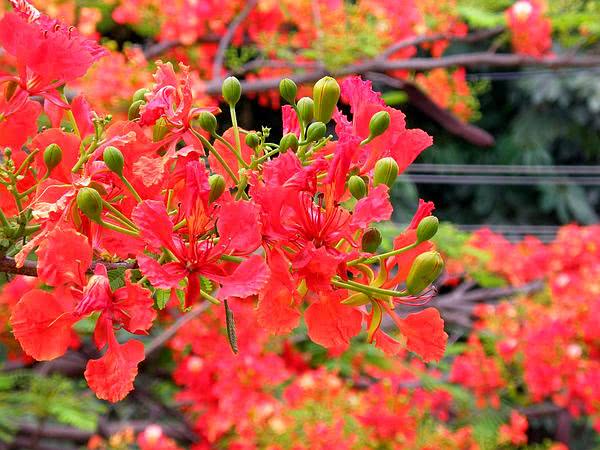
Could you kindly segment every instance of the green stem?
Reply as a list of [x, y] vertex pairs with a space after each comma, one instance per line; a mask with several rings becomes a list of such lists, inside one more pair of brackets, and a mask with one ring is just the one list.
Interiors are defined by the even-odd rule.
[[119, 177], [126, 187], [132, 194], [138, 203], [140, 203], [143, 201], [142, 199], [135, 189], [130, 183], [124, 176]]
[[231, 168], [219, 153], [205, 137], [195, 131], [195, 130], [191, 129], [192, 132], [201, 142], [216, 158], [236, 184], [239, 184], [239, 180]]
[[350, 280], [342, 282], [336, 279], [334, 279], [330, 282], [335, 286], [367, 294], [375, 294], [394, 297], [405, 297], [410, 294], [406, 291], [397, 291], [385, 289], [369, 286], [359, 283], [354, 282]]
[[211, 303], [216, 305], [220, 305], [221, 303], [221, 301], [209, 294], [201, 290], [200, 289], [200, 293], [201, 297], [202, 297]]
[[105, 200], [103, 198], [102, 200], [103, 204], [106, 209], [107, 209], [120, 219], [122, 221], [132, 228], [137, 230], [137, 227], [133, 221], [132, 221], [128, 218], [120, 211], [111, 204]]
[[221, 142], [226, 146], [234, 153], [238, 160], [241, 165], [245, 168], [249, 168], [249, 166], [243, 159], [240, 152], [233, 147], [228, 141], [221, 136], [217, 134], [214, 134], [215, 138]]
[[372, 257], [366, 258], [360, 258], [350, 261], [347, 265], [351, 266], [359, 263], [370, 264], [375, 263], [382, 260], [392, 256], [396, 256], [397, 255], [415, 248], [420, 242], [416, 242], [405, 247], [377, 255]]
[[111, 223], [103, 221], [100, 221], [100, 225], [104, 226], [106, 228], [128, 235], [136, 237], [140, 236], [139, 232], [127, 229]]
[[244, 261], [244, 259], [243, 258], [231, 255], [225, 255], [225, 254], [221, 256], [220, 259], [226, 261], [240, 263]]
[[39, 151], [38, 149], [35, 150], [29, 153], [25, 159], [15, 173], [18, 176], [29, 164], [33, 158]]
[[230, 105], [230, 112], [235, 139], [237, 151], [236, 155], [239, 155], [240, 160], [243, 162], [243, 160], [241, 160], [241, 143], [239, 129], [237, 121], [237, 117], [234, 105]]
[[1, 208], [0, 210], [0, 221], [4, 227], [10, 227], [10, 224]]

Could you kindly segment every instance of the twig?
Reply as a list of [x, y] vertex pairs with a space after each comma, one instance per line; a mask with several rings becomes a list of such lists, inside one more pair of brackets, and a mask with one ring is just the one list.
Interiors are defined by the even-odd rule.
[[204, 303], [197, 306], [190, 311], [186, 313], [179, 318], [171, 325], [160, 334], [154, 338], [147, 344], [145, 352], [147, 358], [161, 347], [170, 339], [174, 336], [179, 329], [192, 320], [196, 318], [205, 311], [209, 306], [205, 303]]
[[[31, 276], [37, 276], [37, 265], [36, 261], [26, 260], [22, 267], [18, 267], [14, 258], [4, 256], [6, 257], [0, 258], [0, 272], [17, 274]], [[111, 262], [100, 260], [95, 260], [91, 265], [87, 272], [89, 273], [93, 273], [95, 267], [100, 264], [105, 266], [107, 270], [124, 269], [133, 269], [137, 267], [137, 261], [129, 262], [125, 261], [117, 262]]]
[[213, 68], [212, 73], [214, 79], [220, 79], [226, 51], [237, 29], [252, 11], [257, 4], [257, 0], [249, 0], [244, 7], [228, 26], [227, 30], [220, 40], [213, 63]]

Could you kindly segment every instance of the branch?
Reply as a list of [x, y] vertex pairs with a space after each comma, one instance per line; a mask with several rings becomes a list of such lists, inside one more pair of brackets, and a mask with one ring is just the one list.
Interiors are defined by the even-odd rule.
[[257, 0], [249, 0], [240, 12], [229, 25], [225, 33], [220, 40], [213, 63], [213, 71], [212, 69], [213, 78], [220, 78], [223, 67], [225, 53], [237, 29], [252, 11], [257, 4]]
[[[37, 265], [36, 261], [26, 260], [22, 267], [18, 267], [14, 258], [4, 256], [6, 257], [0, 258], [0, 272], [31, 276], [37, 276]], [[95, 260], [91, 265], [87, 272], [89, 273], [93, 273], [96, 266], [100, 264], [105, 266], [107, 270], [124, 269], [133, 269], [137, 267], [137, 261], [131, 262], [111, 262], [100, 260]]]
[[478, 146], [485, 147], [492, 146], [495, 142], [493, 136], [484, 130], [476, 126], [461, 120], [449, 111], [439, 106], [415, 84], [409, 81], [401, 80], [387, 75], [371, 72], [367, 72], [368, 77], [376, 81], [380, 81], [392, 87], [404, 90], [408, 96], [410, 101], [415, 107], [434, 120], [451, 133], [462, 138], [471, 143]]

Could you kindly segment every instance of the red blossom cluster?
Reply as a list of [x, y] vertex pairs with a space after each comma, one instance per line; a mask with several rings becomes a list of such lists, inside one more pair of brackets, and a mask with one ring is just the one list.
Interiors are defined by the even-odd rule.
[[545, 15], [546, 7], [545, 0], [519, 0], [512, 5], [506, 12], [507, 23], [512, 34], [511, 38], [512, 44], [516, 52], [525, 55], [536, 57], [545, 56], [550, 52], [552, 44], [551, 31], [552, 29], [550, 20]]
[[[147, 334], [164, 304], [181, 301], [183, 311], [205, 301], [223, 309], [231, 348], [238, 351], [233, 319], [237, 303], [255, 303], [260, 327], [275, 335], [292, 331], [303, 317], [312, 341], [339, 352], [366, 327], [369, 341], [393, 355], [405, 347], [428, 361], [441, 359], [447, 338], [439, 312], [431, 307], [401, 318], [394, 310], [397, 304], [422, 306], [432, 297], [430, 285], [442, 271], [442, 259], [428, 241], [437, 231], [437, 218], [430, 216], [434, 204], [421, 202], [410, 226], [396, 239], [393, 251], [377, 254], [382, 235], [371, 225], [392, 217], [389, 190], [395, 179], [433, 140], [420, 129], [407, 129], [403, 112], [387, 106], [367, 81], [351, 76], [340, 85], [328, 76], [316, 83], [312, 96], [297, 100], [297, 86], [290, 80], [282, 80], [284, 135], [279, 144], [268, 141], [270, 130], [250, 131], [238, 127], [235, 106], [241, 96], [241, 84], [233, 76], [224, 81], [222, 91], [233, 127], [219, 134], [216, 106], [203, 105], [187, 66], [158, 62], [153, 87], [136, 91], [126, 121], [96, 114], [81, 94], [70, 101], [61, 93], [65, 84], [83, 76], [90, 66], [108, 52], [74, 29], [47, 17], [25, 1], [16, 1], [0, 22], [0, 46], [17, 61], [18, 72], [2, 76], [1, 145], [6, 148], [0, 172], [4, 258], [19, 270], [36, 260], [37, 281], [14, 280], [19, 297], [5, 302], [11, 311], [12, 332], [27, 355], [37, 360], [51, 360], [64, 354], [74, 341], [73, 324], [92, 319], [98, 358], [89, 361], [84, 376], [97, 397], [117, 402], [131, 390], [144, 352], [144, 344], [131, 336]], [[384, 315], [390, 315], [403, 337], [396, 341], [380, 327]], [[38, 132], [36, 123], [42, 112], [39, 99], [51, 128]], [[346, 117], [336, 106], [339, 98], [350, 107], [351, 117]], [[327, 133], [327, 124], [333, 118], [337, 140]]]

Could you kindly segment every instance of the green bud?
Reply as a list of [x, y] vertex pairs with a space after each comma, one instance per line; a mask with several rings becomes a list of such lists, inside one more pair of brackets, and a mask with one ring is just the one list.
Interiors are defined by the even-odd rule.
[[315, 120], [322, 122], [326, 124], [330, 121], [335, 108], [340, 97], [340, 86], [334, 78], [327, 76], [321, 79], [313, 86], [313, 98], [315, 106]]
[[285, 153], [289, 148], [294, 152], [296, 152], [298, 148], [298, 140], [297, 136], [293, 133], [289, 133], [284, 135], [280, 141], [279, 147], [280, 153]]
[[239, 80], [235, 77], [232, 76], [225, 79], [222, 85], [222, 95], [225, 101], [231, 106], [235, 106], [239, 100], [241, 96], [242, 89]]
[[165, 118], [161, 117], [156, 122], [153, 128], [153, 138], [154, 142], [158, 142], [159, 141], [165, 137], [169, 130], [169, 127], [167, 122]]
[[89, 187], [84, 187], [79, 190], [77, 194], [76, 202], [79, 209], [83, 214], [91, 220], [97, 223], [101, 223], [101, 215], [103, 207], [101, 195], [94, 189]]
[[350, 192], [352, 196], [358, 200], [362, 198], [366, 195], [367, 191], [366, 183], [359, 175], [354, 175], [349, 178], [348, 183], [348, 187]]
[[297, 93], [297, 87], [296, 83], [292, 80], [287, 78], [285, 78], [280, 81], [279, 88], [280, 93], [281, 97], [289, 103], [294, 106]]
[[395, 181], [398, 176], [399, 169], [398, 165], [395, 160], [391, 157], [386, 157], [379, 160], [376, 164], [374, 169], [373, 182], [374, 186], [378, 186], [380, 184], [386, 184], [389, 188], [393, 185]]
[[427, 241], [433, 237], [437, 232], [439, 224], [438, 218], [434, 216], [429, 216], [422, 219], [417, 227], [416, 233], [418, 242], [422, 242]]
[[371, 301], [370, 297], [367, 295], [363, 293], [357, 293], [353, 295], [352, 295], [339, 303], [341, 303], [348, 306], [362, 306], [370, 303]]
[[45, 150], [43, 156], [44, 162], [47, 168], [48, 172], [49, 172], [54, 168], [61, 162], [62, 158], [62, 151], [60, 147], [55, 143], [51, 143], [53, 144], [48, 145]]
[[141, 100], [145, 102], [146, 100], [146, 94], [151, 92], [151, 90], [147, 88], [139, 88], [134, 94], [132, 98], [132, 103], [134, 103]]
[[128, 112], [128, 119], [130, 120], [134, 120], [138, 118], [139, 118], [141, 106], [145, 104], [145, 100], [137, 100], [130, 105]]
[[370, 133], [369, 138], [372, 139], [384, 133], [388, 129], [391, 120], [390, 115], [387, 111], [379, 111], [373, 115], [370, 121], [369, 125]]
[[378, 229], [374, 228], [368, 228], [363, 235], [361, 242], [361, 247], [364, 252], [374, 253], [380, 245], [382, 241], [382, 237], [381, 233]]
[[325, 124], [321, 122], [315, 122], [310, 124], [307, 130], [306, 141], [310, 142], [317, 141], [325, 136], [327, 129]]
[[444, 264], [442, 257], [437, 251], [430, 251], [421, 254], [416, 257], [407, 276], [406, 287], [407, 291], [412, 295], [417, 295], [422, 292], [437, 279], [443, 270]]
[[305, 124], [309, 123], [313, 120], [314, 114], [314, 103], [312, 99], [308, 97], [303, 97], [298, 101], [297, 106], [299, 119]]
[[214, 114], [209, 112], [205, 111], [199, 114], [199, 123], [201, 128], [206, 131], [212, 135], [216, 134], [217, 124], [217, 120]]
[[124, 159], [122, 152], [114, 146], [109, 146], [104, 149], [103, 155], [103, 159], [106, 165], [111, 171], [115, 173], [120, 177], [123, 175]]
[[209, 202], [211, 203], [218, 199], [222, 195], [225, 190], [226, 186], [225, 180], [223, 176], [219, 174], [214, 174], [209, 177], [210, 192], [209, 197]]
[[246, 135], [245, 140], [246, 145], [253, 149], [257, 148], [260, 144], [260, 139], [257, 133], [251, 132]]

